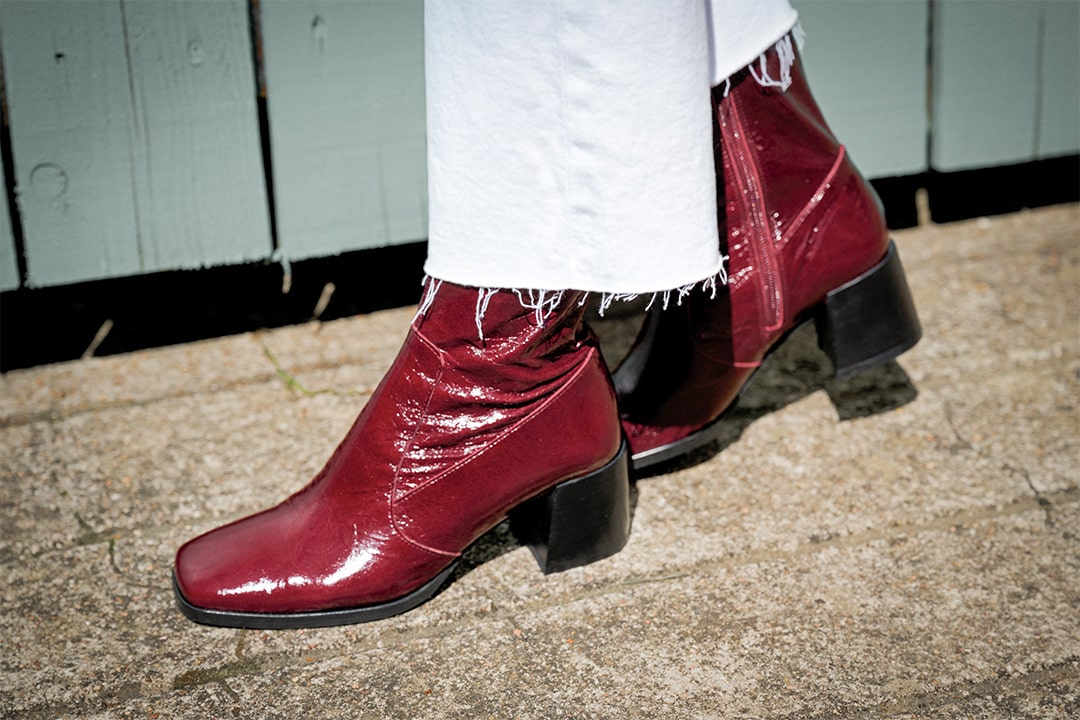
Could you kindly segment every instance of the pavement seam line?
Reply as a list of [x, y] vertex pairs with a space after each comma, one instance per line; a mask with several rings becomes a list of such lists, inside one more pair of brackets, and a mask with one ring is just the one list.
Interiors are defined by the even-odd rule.
[[[429, 629], [401, 632], [391, 645], [396, 646], [453, 635], [463, 629], [493, 622], [506, 622], [512, 625], [515, 617], [546, 607], [567, 605], [621, 592], [627, 588], [736, 568], [813, 554], [831, 547], [858, 546], [899, 534], [905, 535], [944, 530], [960, 525], [1014, 516], [1043, 509], [1035, 499], [1026, 496], [1005, 507], [964, 511], [917, 525], [892, 527], [893, 532], [877, 529], [815, 542], [806, 542], [789, 551], [765, 551], [739, 556], [737, 562], [712, 562], [695, 565], [687, 572], [624, 581], [555, 598], [555, 602], [539, 601], [520, 606], [512, 611], [498, 609], [486, 612], [482, 618], [470, 617]], [[379, 639], [359, 641], [343, 648], [307, 651], [302, 662], [298, 662], [294, 653], [283, 651], [260, 656], [243, 655], [236, 660], [211, 667], [187, 672], [173, 678], [169, 683], [170, 691], [140, 697], [151, 702], [174, 691], [224, 683], [227, 679], [262, 672], [303, 668], [314, 662], [344, 658], [381, 649]], [[1052, 497], [1064, 499], [1063, 506], [1080, 503], [1080, 494], [1072, 488], [1054, 493]], [[934, 707], [969, 696], [962, 690], [955, 690], [945, 702], [937, 703]], [[1048, 673], [1057, 665], [1076, 661], [1076, 657], [1071, 656], [1050, 667], [1035, 673]], [[48, 713], [50, 705], [26, 708], [28, 712]], [[865, 710], [856, 715], [846, 716], [852, 718], [886, 717], [879, 713], [867, 715]], [[975, 681], [975, 687], [981, 687], [993, 681]], [[902, 714], [903, 710], [888, 710], [889, 715]], [[1079, 673], [1074, 672], [1066, 677], [1076, 677]]]

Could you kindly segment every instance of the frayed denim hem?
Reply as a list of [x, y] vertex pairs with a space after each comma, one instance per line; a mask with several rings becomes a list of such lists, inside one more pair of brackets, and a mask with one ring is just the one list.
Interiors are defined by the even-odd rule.
[[[509, 288], [494, 288], [476, 287], [475, 322], [479, 339], [484, 340], [483, 322], [491, 298], [499, 292], [507, 292], [515, 294], [522, 308], [533, 312], [535, 324], [542, 327], [561, 304], [568, 290], [552, 290]], [[648, 311], [657, 305], [666, 310], [673, 304], [678, 306], [697, 289], [715, 299], [719, 287], [727, 284], [726, 266], [722, 266], [720, 272], [707, 278], [675, 288], [649, 293], [621, 293], [607, 292], [599, 293], [598, 311], [601, 316], [615, 303], [633, 301], [648, 295], [650, 299], [644, 310]], [[424, 291], [415, 318], [424, 317], [430, 310], [444, 281], [436, 278], [425, 276], [423, 280]], [[583, 292], [578, 302], [579, 306], [585, 304], [593, 293]]]

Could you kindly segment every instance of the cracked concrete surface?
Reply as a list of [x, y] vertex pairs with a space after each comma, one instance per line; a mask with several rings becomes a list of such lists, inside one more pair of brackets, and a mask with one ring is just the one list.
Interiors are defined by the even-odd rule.
[[[1069, 718], [1080, 714], [1080, 209], [1071, 205], [897, 233], [897, 239], [924, 327], [924, 340], [900, 360], [843, 382], [834, 379], [809, 327], [793, 335], [745, 393], [718, 443], [687, 463], [636, 482], [632, 541], [616, 558], [547, 578], [502, 525], [469, 550], [453, 584], [410, 614], [366, 625], [306, 631], [238, 631], [194, 626], [175, 611], [168, 582], [172, 553], [189, 536], [282, 499], [317, 471], [393, 358], [411, 317], [411, 309], [9, 373], [0, 382], [0, 716], [16, 718], [458, 718]], [[598, 326], [612, 360], [632, 337], [636, 315], [625, 310]]]

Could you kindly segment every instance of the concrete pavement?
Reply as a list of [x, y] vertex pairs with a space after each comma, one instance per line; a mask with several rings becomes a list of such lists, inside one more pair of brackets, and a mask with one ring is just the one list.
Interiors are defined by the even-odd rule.
[[[197, 626], [176, 612], [168, 582], [172, 553], [190, 536], [283, 499], [318, 470], [388, 366], [412, 317], [410, 309], [12, 372], [0, 377], [0, 716], [15, 718], [883, 718], [1080, 718], [1080, 206], [1070, 205], [896, 233], [924, 328], [924, 340], [897, 362], [838, 383], [808, 328], [792, 337], [746, 393], [719, 446], [695, 464], [636, 482], [632, 540], [617, 557], [547, 578], [502, 526], [471, 549], [454, 582], [427, 604], [406, 615], [365, 625], [306, 631], [240, 631]], [[624, 311], [598, 324], [610, 360], [619, 357], [640, 317]]]

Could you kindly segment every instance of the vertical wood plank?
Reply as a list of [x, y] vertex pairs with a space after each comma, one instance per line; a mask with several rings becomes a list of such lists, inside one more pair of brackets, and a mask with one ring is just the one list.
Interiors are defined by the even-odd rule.
[[261, 155], [252, 49], [246, 0], [194, 0], [163, 2], [148, 0], [124, 0], [123, 6], [134, 98], [134, 172], [144, 271], [210, 266], [266, 258], [272, 251], [268, 204]]
[[423, 54], [423, 4], [418, 1], [329, 2], [310, 0], [264, 0], [260, 5], [279, 242], [286, 255], [295, 259], [426, 238], [426, 157]]
[[1073, 0], [1048, 0], [1045, 4], [1042, 41], [1040, 102], [1037, 156], [1042, 158], [1080, 153], [1080, 4]]
[[1028, 161], [1035, 157], [1035, 147], [1039, 69], [1039, 3], [1028, 0], [996, 0], [992, 2], [968, 2], [964, 0], [941, 0], [935, 5], [933, 63], [932, 138], [932, 164], [937, 170], [948, 171]]
[[25, 237], [29, 285], [51, 285], [144, 272], [239, 262], [267, 257], [272, 250], [255, 99], [256, 90], [245, 0], [170, 2], [139, 0], [52, 1], [6, 0], [0, 6], [0, 38], [4, 49], [16, 184]]
[[[19, 279], [17, 263], [15, 252], [15, 244], [8, 207], [7, 199], [0, 196], [0, 291], [12, 290], [19, 286]], [[4, 167], [0, 164], [0, 187], [6, 187], [6, 179]]]
[[926, 170], [927, 96], [928, 0], [853, 2], [849, 0], [795, 0], [807, 38], [802, 58], [814, 93], [836, 135], [847, 146], [860, 170], [870, 178], [920, 173]]
[[138, 272], [142, 266], [137, 233], [132, 177], [132, 101], [125, 58], [120, 4], [117, 0], [49, 2], [17, 0], [0, 3], [0, 42], [3, 48], [16, 189], [26, 245], [28, 285], [57, 284]]

